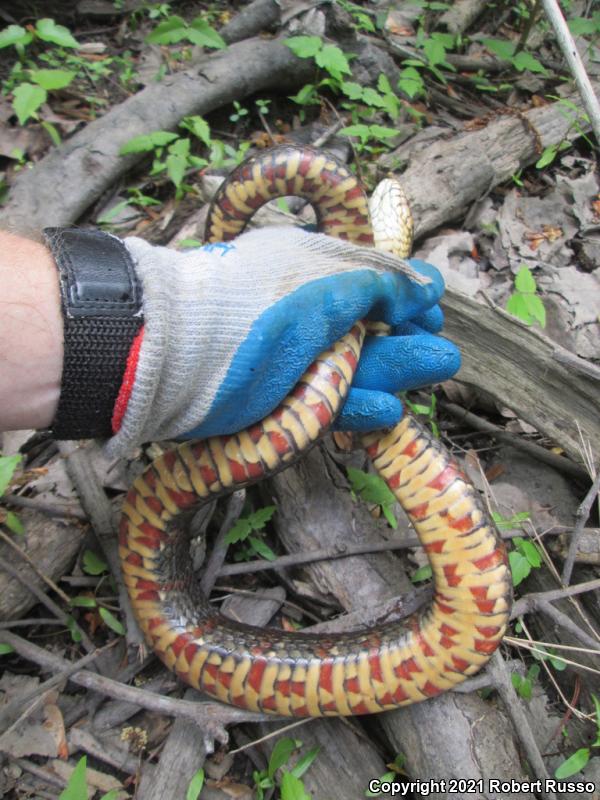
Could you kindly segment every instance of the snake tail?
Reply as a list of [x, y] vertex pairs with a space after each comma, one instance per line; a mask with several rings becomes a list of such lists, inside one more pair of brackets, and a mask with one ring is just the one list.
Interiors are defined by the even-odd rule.
[[[190, 563], [188, 521], [201, 504], [276, 473], [297, 459], [323, 436], [342, 406], [352, 382], [365, 333], [365, 324], [359, 321], [347, 335], [316, 359], [287, 398], [264, 420], [237, 434], [181, 444], [152, 463], [132, 486], [125, 499], [119, 533], [119, 552], [125, 581], [136, 617], [146, 638], [163, 662], [187, 683], [217, 699], [242, 708], [290, 716], [345, 716], [377, 712], [425, 700], [449, 689], [477, 671], [498, 647], [509, 620], [512, 591], [506, 551], [479, 497], [451, 455], [416, 419], [407, 414], [393, 429], [364, 435], [363, 444], [372, 462], [410, 518], [431, 562], [434, 580], [433, 600], [413, 616], [357, 632], [338, 634], [305, 634], [242, 625], [218, 613], [201, 592]], [[332, 157], [312, 150], [287, 147], [263, 154], [241, 165], [224, 184], [211, 208], [207, 224], [208, 236], [213, 241], [231, 238], [241, 232], [252, 212], [274, 196], [297, 193], [311, 200], [323, 231], [366, 245], [372, 237], [366, 196], [349, 171]]]

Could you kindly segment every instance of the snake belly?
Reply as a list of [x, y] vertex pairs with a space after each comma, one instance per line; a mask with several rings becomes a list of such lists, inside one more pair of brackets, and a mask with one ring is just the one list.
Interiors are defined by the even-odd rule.
[[[407, 619], [352, 633], [313, 635], [241, 625], [214, 610], [199, 588], [190, 563], [187, 524], [202, 503], [270, 476], [294, 461], [323, 436], [344, 403], [359, 356], [366, 327], [360, 320], [345, 337], [319, 356], [276, 410], [257, 424], [237, 434], [181, 444], [152, 463], [135, 482], [125, 498], [119, 533], [122, 570], [134, 611], [149, 646], [183, 681], [219, 700], [246, 709], [297, 717], [354, 715], [378, 712], [417, 702], [444, 692], [477, 672], [497, 648], [506, 629], [511, 605], [511, 582], [505, 549], [476, 492], [458, 465], [433, 435], [408, 413], [395, 428], [364, 435], [363, 444], [374, 465], [408, 515], [428, 555], [433, 571], [435, 592], [431, 604]], [[366, 196], [349, 169], [327, 153], [284, 145], [247, 160], [227, 179], [214, 200], [207, 220], [207, 240], [224, 241], [239, 235], [256, 209], [272, 198], [291, 194], [306, 197], [313, 205], [321, 231], [364, 245], [374, 244]]]

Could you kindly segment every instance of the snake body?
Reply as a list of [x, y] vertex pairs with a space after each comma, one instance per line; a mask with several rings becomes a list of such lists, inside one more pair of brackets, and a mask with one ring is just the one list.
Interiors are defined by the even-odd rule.
[[[453, 458], [416, 419], [407, 414], [393, 429], [364, 435], [363, 444], [374, 465], [408, 515], [428, 555], [433, 570], [435, 593], [431, 604], [408, 619], [349, 634], [310, 635], [241, 625], [216, 612], [201, 593], [192, 571], [186, 523], [201, 503], [272, 475], [294, 461], [323, 435], [344, 403], [359, 356], [366, 326], [359, 320], [347, 335], [315, 360], [288, 397], [266, 419], [239, 433], [180, 445], [152, 463], [135, 482], [125, 499], [120, 527], [120, 558], [134, 612], [147, 640], [165, 664], [189, 684], [222, 701], [242, 708], [291, 716], [351, 715], [378, 712], [424, 700], [451, 688], [479, 670], [499, 644], [508, 622], [511, 600], [511, 583], [505, 550], [477, 494]], [[283, 146], [249, 160], [236, 169], [218, 193], [208, 214], [207, 240], [224, 241], [239, 235], [256, 209], [274, 197], [300, 194], [312, 202], [321, 231], [369, 246], [374, 241], [365, 194], [350, 171], [331, 156], [308, 149]]]

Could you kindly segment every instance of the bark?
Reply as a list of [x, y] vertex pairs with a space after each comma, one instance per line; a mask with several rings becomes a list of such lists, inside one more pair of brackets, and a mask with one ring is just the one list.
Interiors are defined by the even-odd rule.
[[[581, 435], [594, 444], [600, 439], [600, 416], [598, 412], [598, 397], [600, 393], [600, 380], [585, 371], [586, 362], [575, 357], [543, 335], [535, 331], [500, 309], [492, 309], [456, 292], [447, 290], [443, 304], [446, 312], [445, 334], [462, 349], [463, 363], [457, 379], [485, 390], [563, 448], [576, 461], [580, 461]], [[580, 360], [582, 369], [578, 372], [577, 365]]]
[[[17, 543], [33, 561], [42, 574], [54, 581], [59, 580], [71, 566], [82, 543], [85, 533], [85, 527], [73, 523], [50, 518], [41, 512], [25, 509], [18, 512], [25, 529], [24, 536], [18, 538]], [[0, 557], [16, 568], [23, 578], [23, 584], [0, 569], [0, 620], [18, 619], [39, 602], [36, 596], [28, 590], [27, 585], [33, 585], [44, 591], [48, 590], [47, 586], [25, 561], [16, 557], [14, 550], [2, 542], [0, 546]]]

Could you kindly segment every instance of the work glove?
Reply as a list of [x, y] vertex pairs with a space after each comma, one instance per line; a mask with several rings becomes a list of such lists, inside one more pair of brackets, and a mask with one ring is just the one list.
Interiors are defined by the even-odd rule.
[[435, 268], [421, 261], [404, 261], [386, 253], [292, 227], [271, 227], [243, 234], [233, 242], [213, 244], [182, 253], [133, 238], [124, 240], [143, 288], [144, 328], [132, 346], [112, 421], [114, 434], [107, 445], [109, 454], [123, 454], [142, 441], [181, 438], [197, 438], [237, 432], [261, 420], [278, 405], [317, 356], [345, 334], [359, 318], [381, 321], [393, 326], [391, 337], [367, 337], [350, 392], [335, 425], [337, 429], [357, 432], [395, 425], [402, 415], [402, 405], [395, 393], [451, 378], [461, 364], [456, 346], [436, 335], [444, 318], [437, 304], [444, 290], [443, 279]]

